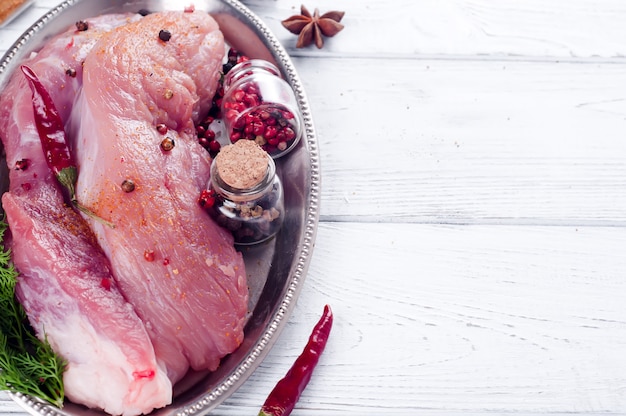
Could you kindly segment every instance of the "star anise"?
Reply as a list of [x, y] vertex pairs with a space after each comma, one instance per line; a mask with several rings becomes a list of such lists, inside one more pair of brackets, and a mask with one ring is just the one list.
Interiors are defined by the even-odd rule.
[[317, 48], [322, 48], [324, 43], [323, 36], [330, 37], [335, 35], [345, 27], [340, 22], [346, 12], [340, 11], [330, 11], [320, 16], [318, 9], [316, 8], [312, 16], [304, 5], [301, 5], [301, 14], [292, 16], [286, 19], [281, 22], [286, 29], [293, 33], [298, 35], [298, 39], [296, 45], [297, 48], [305, 47], [314, 42]]

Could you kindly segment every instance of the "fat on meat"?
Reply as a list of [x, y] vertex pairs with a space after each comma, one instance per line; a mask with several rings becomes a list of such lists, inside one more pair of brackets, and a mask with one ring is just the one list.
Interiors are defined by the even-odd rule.
[[[237, 348], [243, 340], [243, 329], [247, 312], [248, 292], [245, 268], [241, 255], [234, 248], [232, 235], [217, 225], [198, 204], [197, 199], [209, 180], [210, 156], [197, 142], [194, 123], [210, 103], [217, 87], [225, 48], [223, 36], [213, 18], [204, 12], [156, 12], [137, 22], [116, 29], [103, 36], [85, 60], [83, 85], [72, 119], [73, 140], [80, 171], [77, 187], [78, 200], [99, 216], [114, 224], [114, 228], [89, 219], [98, 240], [111, 262], [114, 275], [124, 296], [131, 302], [148, 329], [158, 358], [165, 362], [170, 379], [175, 383], [191, 368], [195, 370], [215, 370], [222, 358]], [[161, 150], [160, 143], [168, 136], [176, 144], [171, 151]], [[168, 125], [167, 135], [160, 134], [155, 126], [161, 123]], [[158, 36], [162, 30], [170, 33], [170, 38]]]
[[[46, 337], [55, 351], [67, 361], [64, 382], [66, 396], [75, 403], [102, 409], [113, 415], [138, 415], [169, 404], [172, 397], [172, 385], [166, 374], [163, 363], [158, 362], [145, 326], [129, 303], [124, 299], [113, 278], [110, 264], [84, 219], [65, 204], [61, 190], [45, 161], [34, 119], [30, 90], [20, 70], [14, 73], [0, 96], [0, 131], [9, 170], [10, 187], [1, 199], [11, 233], [10, 244], [13, 262], [20, 273], [16, 291], [32, 325], [40, 338]], [[25, 61], [35, 72], [50, 92], [63, 118], [67, 120], [71, 112], [72, 104], [82, 83], [82, 62], [102, 34], [118, 26], [137, 20], [138, 16], [107, 15], [88, 20], [89, 30], [80, 33], [73, 27], [49, 41], [43, 49]], [[16, 169], [16, 161], [26, 161], [26, 169]]]

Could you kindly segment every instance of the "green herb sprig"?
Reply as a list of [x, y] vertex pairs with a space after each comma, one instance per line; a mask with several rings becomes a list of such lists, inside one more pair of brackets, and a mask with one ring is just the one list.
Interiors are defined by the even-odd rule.
[[[43, 342], [37, 338], [29, 324], [24, 309], [15, 297], [15, 290], [18, 274], [11, 261], [10, 250], [6, 250], [3, 241], [0, 245], [0, 389], [36, 396], [60, 408], [62, 407], [64, 398], [63, 373], [66, 362], [53, 351], [46, 338]], [[3, 216], [0, 220], [0, 238], [2, 242], [8, 226]]]

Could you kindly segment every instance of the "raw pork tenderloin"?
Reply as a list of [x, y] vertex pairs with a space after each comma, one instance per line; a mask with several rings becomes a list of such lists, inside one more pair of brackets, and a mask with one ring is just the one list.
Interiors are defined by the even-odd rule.
[[[111, 262], [113, 272], [121, 290], [146, 325], [159, 360], [165, 362], [170, 380], [175, 383], [191, 368], [195, 370], [215, 370], [222, 358], [238, 347], [242, 341], [248, 301], [247, 280], [242, 256], [234, 248], [232, 235], [217, 225], [198, 204], [198, 197], [209, 181], [210, 156], [197, 142], [194, 124], [209, 105], [218, 85], [225, 44], [217, 24], [207, 13], [197, 11], [153, 13], [137, 22], [120, 27], [103, 36], [85, 60], [83, 86], [72, 117], [73, 140], [80, 171], [77, 187], [78, 200], [99, 216], [116, 225], [113, 229], [89, 218], [90, 225]], [[175, 142], [173, 150], [165, 151], [159, 146], [166, 137]], [[156, 126], [163, 122], [169, 129], [165, 135], [158, 132]]]

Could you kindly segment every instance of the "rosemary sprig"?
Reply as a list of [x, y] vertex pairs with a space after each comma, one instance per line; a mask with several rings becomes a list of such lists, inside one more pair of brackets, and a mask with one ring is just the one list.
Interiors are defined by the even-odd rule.
[[[11, 261], [10, 251], [6, 250], [3, 241], [0, 245], [0, 389], [36, 396], [60, 408], [62, 407], [64, 398], [63, 373], [66, 362], [53, 351], [46, 338], [43, 342], [37, 338], [29, 324], [24, 309], [15, 297], [15, 290], [18, 274]], [[3, 216], [0, 220], [0, 240], [2, 240], [8, 226]]]

